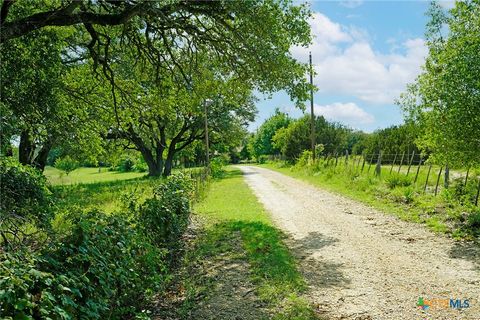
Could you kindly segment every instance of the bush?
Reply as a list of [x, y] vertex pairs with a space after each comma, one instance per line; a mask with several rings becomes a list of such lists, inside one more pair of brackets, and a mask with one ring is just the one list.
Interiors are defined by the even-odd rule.
[[146, 163], [143, 158], [144, 157], [140, 157], [135, 163], [132, 168], [134, 171], [141, 172], [146, 172], [148, 171], [148, 167]]
[[224, 168], [226, 164], [228, 164], [228, 162], [226, 162], [224, 158], [219, 157], [215, 157], [210, 163], [210, 173], [213, 178], [220, 178], [224, 176], [225, 172]]
[[118, 170], [122, 172], [129, 172], [133, 171], [135, 163], [133, 159], [128, 156], [122, 159], [121, 158], [118, 168]]
[[412, 180], [411, 178], [407, 176], [402, 174], [398, 174], [394, 173], [395, 174], [392, 174], [385, 180], [387, 185], [389, 189], [394, 189], [397, 187], [406, 187], [411, 185], [412, 184]]
[[307, 166], [311, 164], [313, 159], [312, 155], [312, 151], [308, 150], [304, 150], [299, 157], [295, 165], [295, 167], [300, 168]]
[[169, 248], [175, 248], [181, 235], [182, 235], [188, 225], [190, 209], [190, 199], [192, 195], [193, 187], [193, 181], [185, 174], [180, 173], [170, 176], [154, 190], [154, 197], [145, 201], [139, 208], [139, 212], [138, 216], [139, 224], [146, 234], [152, 241], [155, 245]]
[[51, 193], [48, 188], [46, 178], [38, 171], [28, 166], [24, 166], [10, 158], [0, 158], [0, 192], [1, 196], [0, 207], [0, 233], [2, 237], [1, 242], [2, 246], [6, 249], [15, 247], [26, 240], [30, 239], [30, 235], [38, 228], [43, 229], [49, 229], [50, 221], [53, 215]]
[[266, 155], [261, 155], [257, 158], [257, 162], [260, 164], [263, 164], [267, 162], [268, 160], [268, 156]]
[[458, 199], [461, 204], [465, 204], [469, 203], [474, 204], [476, 197], [478, 185], [478, 180], [473, 177], [472, 176], [465, 186], [465, 182], [464, 178], [458, 178], [454, 179], [449, 190], [451, 190], [453, 199]]
[[77, 169], [80, 165], [79, 162], [67, 155], [67, 156], [60, 158], [58, 158], [55, 162], [55, 167], [65, 172], [67, 176], [73, 171]]
[[148, 295], [167, 282], [165, 259], [165, 251], [150, 244], [140, 231], [130, 225], [122, 215], [107, 215], [98, 211], [71, 213], [72, 229], [71, 233], [55, 240], [43, 251], [34, 256], [29, 252], [1, 255], [0, 282], [0, 305], [3, 317], [18, 319], [31, 318], [72, 319], [97, 319], [131, 317], [137, 313]]

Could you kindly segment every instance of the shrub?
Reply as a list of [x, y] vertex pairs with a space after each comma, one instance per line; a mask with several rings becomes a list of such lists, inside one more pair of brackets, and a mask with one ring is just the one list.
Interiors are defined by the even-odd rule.
[[226, 162], [224, 158], [220, 157], [215, 157], [210, 163], [210, 173], [213, 178], [220, 178], [224, 176], [225, 172], [224, 168], [226, 164], [228, 164], [228, 162]]
[[60, 158], [56, 159], [55, 163], [55, 167], [65, 172], [67, 176], [73, 171], [77, 169], [80, 166], [79, 162], [67, 155], [67, 156]]
[[148, 295], [156, 290], [168, 280], [164, 261], [165, 251], [150, 244], [144, 236], [128, 223], [122, 215], [107, 215], [99, 211], [71, 213], [72, 230], [69, 234], [54, 240], [41, 252], [34, 255], [27, 252], [1, 255], [0, 280], [0, 304], [2, 316], [16, 319], [37, 318], [48, 319], [95, 319], [131, 317], [137, 313]]
[[135, 163], [132, 168], [134, 171], [141, 172], [146, 172], [148, 171], [148, 167], [146, 163], [143, 158], [144, 157], [140, 157]]
[[458, 199], [461, 204], [465, 204], [469, 203], [473, 204], [475, 201], [478, 185], [478, 180], [473, 177], [472, 176], [465, 186], [465, 182], [464, 178], [458, 178], [454, 179], [449, 190], [451, 190], [453, 199]]
[[301, 154], [297, 161], [294, 167], [301, 168], [311, 164], [313, 158], [312, 156], [312, 152], [309, 150], [304, 150]]
[[71, 311], [76, 305], [71, 296], [79, 293], [70, 289], [71, 279], [64, 276], [55, 277], [52, 273], [42, 271], [38, 269], [38, 259], [28, 251], [18, 251], [14, 253], [0, 253], [0, 312], [3, 318], [1, 319], [30, 319], [34, 318], [55, 319], [66, 319], [70, 318]]
[[398, 174], [394, 173], [395, 174], [392, 174], [385, 180], [387, 185], [389, 189], [394, 189], [397, 187], [404, 187], [409, 186], [413, 183], [412, 182], [411, 178], [407, 176], [402, 174]]
[[128, 156], [121, 159], [118, 168], [118, 170], [122, 172], [129, 172], [133, 171], [135, 163], [133, 159]]
[[0, 158], [0, 193], [1, 197], [0, 206], [0, 233], [2, 237], [1, 241], [3, 248], [11, 248], [22, 242], [30, 238], [32, 232], [37, 228], [44, 229], [48, 229], [50, 220], [53, 215], [51, 193], [48, 188], [46, 178], [38, 171], [28, 166], [24, 166], [10, 158]]
[[259, 164], [263, 164], [267, 162], [268, 160], [268, 156], [266, 155], [260, 155], [259, 157], [258, 155], [257, 161]]
[[188, 225], [190, 209], [190, 199], [192, 195], [193, 187], [193, 181], [185, 174], [179, 173], [170, 176], [157, 187], [154, 191], [154, 197], [145, 201], [140, 207], [138, 216], [139, 224], [145, 233], [156, 245], [171, 248], [175, 248], [181, 235], [182, 235]]

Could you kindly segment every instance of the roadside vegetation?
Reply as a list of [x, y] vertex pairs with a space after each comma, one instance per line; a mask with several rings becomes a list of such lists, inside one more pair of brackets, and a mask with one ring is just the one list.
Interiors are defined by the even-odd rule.
[[[458, 239], [477, 239], [480, 235], [480, 208], [474, 204], [478, 186], [478, 179], [473, 179], [465, 186], [464, 177], [454, 180], [448, 189], [444, 188], [435, 196], [434, 192], [436, 181], [436, 177], [429, 180], [427, 186], [429, 193], [424, 192], [425, 182], [428, 169], [424, 168], [420, 171], [417, 184], [414, 180], [415, 174], [407, 176], [403, 173], [390, 172], [390, 166], [385, 166], [380, 176], [376, 175], [373, 169], [368, 172], [353, 165], [351, 160], [350, 165], [345, 165], [344, 158], [336, 168], [330, 160], [330, 165], [326, 165], [326, 161], [322, 159], [315, 163], [306, 163], [294, 165], [283, 162], [271, 162], [260, 166], [278, 171], [292, 177], [301, 179], [314, 185], [345, 195], [373, 206], [385, 212], [392, 213], [404, 220], [425, 224], [433, 231], [441, 233], [447, 233]], [[472, 169], [471, 176], [478, 176], [480, 172], [475, 173]]]
[[[170, 282], [177, 248], [181, 245], [182, 236], [188, 225], [191, 203], [203, 190], [202, 177], [190, 178], [193, 173], [184, 174], [180, 173], [165, 179], [143, 179], [65, 186], [69, 190], [62, 190], [63, 186], [51, 187], [44, 176], [35, 169], [7, 159], [2, 159], [0, 165], [2, 199], [1, 203], [0, 278], [0, 309], [3, 319], [60, 319], [83, 318], [95, 319], [116, 318], [149, 318], [145, 308], [155, 294], [164, 290]], [[117, 205], [110, 205], [112, 200], [118, 201]], [[142, 192], [137, 191], [141, 185]]]
[[[305, 297], [306, 283], [296, 265], [295, 259], [284, 242], [286, 236], [274, 226], [269, 216], [244, 181], [240, 170], [229, 168], [221, 179], [215, 180], [210, 186], [208, 195], [194, 206], [197, 220], [201, 226], [201, 230], [185, 257], [185, 269], [181, 283], [187, 292], [181, 309], [185, 319], [194, 318], [214, 319], [216, 313], [224, 312], [231, 317], [243, 311], [252, 313], [242, 315], [247, 319], [317, 319], [314, 310]], [[229, 261], [239, 261], [247, 265], [247, 269], [238, 269], [246, 279], [241, 285], [251, 282], [254, 287], [244, 295], [240, 292], [221, 305], [215, 304], [216, 295], [227, 294], [226, 286], [239, 286], [222, 275], [228, 272]], [[258, 300], [256, 311], [251, 311], [245, 306], [252, 302], [246, 295], [256, 295]], [[208, 262], [216, 259], [224, 260], [217, 270], [208, 269]], [[205, 308], [205, 305], [212, 304], [211, 309]]]

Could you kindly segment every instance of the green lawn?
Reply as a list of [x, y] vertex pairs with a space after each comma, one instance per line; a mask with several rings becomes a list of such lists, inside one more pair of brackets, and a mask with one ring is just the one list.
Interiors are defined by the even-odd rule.
[[90, 183], [111, 181], [132, 179], [142, 177], [146, 175], [146, 173], [132, 172], [124, 172], [110, 171], [106, 168], [101, 168], [99, 173], [99, 168], [87, 168], [85, 167], [79, 168], [72, 172], [67, 176], [62, 171], [55, 168], [47, 166], [45, 169], [44, 174], [52, 185], [64, 185], [82, 183]]
[[[244, 251], [243, 255], [250, 267], [250, 276], [256, 288], [256, 292], [260, 299], [269, 305], [274, 314], [273, 319], [296, 319], [300, 320], [317, 319], [315, 314], [311, 307], [301, 295], [307, 287], [301, 274], [297, 269], [295, 259], [283, 242], [284, 236], [281, 231], [274, 227], [269, 215], [258, 201], [244, 181], [240, 170], [229, 168], [224, 178], [213, 182], [205, 199], [194, 206], [194, 211], [206, 220], [203, 236], [197, 241], [195, 250], [187, 256], [187, 265], [196, 265], [200, 261], [221, 255], [230, 254], [236, 251], [240, 240]], [[198, 296], [210, 291], [209, 286], [202, 275], [185, 280], [191, 296]]]

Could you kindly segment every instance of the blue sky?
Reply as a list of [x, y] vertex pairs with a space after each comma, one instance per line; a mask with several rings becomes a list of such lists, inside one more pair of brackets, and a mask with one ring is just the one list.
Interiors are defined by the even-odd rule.
[[[427, 52], [424, 41], [425, 25], [427, 21], [425, 13], [429, 5], [427, 1], [370, 1], [353, 0], [349, 1], [310, 1], [314, 15], [310, 22], [315, 39], [310, 48], [292, 48], [292, 54], [296, 59], [308, 62], [308, 51], [312, 51], [314, 67], [317, 73], [313, 83], [320, 89], [314, 96], [315, 112], [323, 115], [328, 119], [341, 122], [351, 127], [369, 132], [395, 124], [402, 123], [403, 118], [400, 109], [393, 102], [405, 89], [405, 85], [413, 81], [420, 71]], [[260, 100], [257, 105], [259, 111], [256, 121], [250, 125], [250, 130], [254, 130], [278, 108], [294, 117], [302, 116], [302, 112], [294, 107], [287, 94], [280, 92], [275, 94], [269, 99], [260, 95]], [[447, 8], [452, 3], [444, 3]]]

